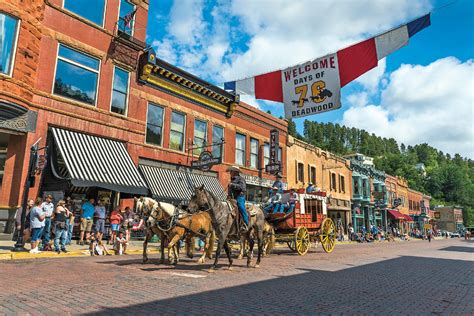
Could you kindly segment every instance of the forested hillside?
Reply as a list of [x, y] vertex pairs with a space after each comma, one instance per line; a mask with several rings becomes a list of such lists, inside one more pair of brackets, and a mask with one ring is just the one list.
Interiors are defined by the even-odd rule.
[[[374, 157], [375, 167], [389, 174], [401, 176], [407, 179], [410, 187], [432, 196], [432, 207], [438, 204], [463, 206], [464, 210], [465, 226], [474, 226], [474, 160], [463, 158], [457, 154], [453, 156], [444, 153], [426, 144], [411, 146], [399, 145], [395, 139], [380, 137], [361, 129], [345, 127], [338, 124], [326, 123], [319, 123], [306, 120], [304, 124], [304, 135], [297, 134], [294, 122], [290, 121], [288, 129], [290, 134], [316, 146], [340, 155], [344, 155], [357, 152]], [[423, 163], [426, 169], [426, 175], [416, 168], [417, 163]]]

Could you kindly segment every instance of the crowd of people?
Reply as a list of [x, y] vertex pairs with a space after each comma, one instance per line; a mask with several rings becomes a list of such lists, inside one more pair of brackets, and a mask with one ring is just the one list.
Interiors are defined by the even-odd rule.
[[[28, 199], [26, 213], [22, 235], [25, 242], [30, 241], [31, 246], [30, 253], [36, 254], [45, 251], [54, 251], [59, 254], [68, 252], [66, 246], [71, 244], [73, 236], [75, 223], [75, 217], [71, 198], [61, 199], [54, 205], [52, 195], [47, 195], [44, 200], [40, 196], [36, 200]], [[142, 229], [144, 224], [128, 206], [123, 209], [116, 207], [108, 216], [105, 203], [99, 200], [96, 204], [95, 198], [90, 198], [81, 205], [79, 227], [79, 238], [77, 242], [80, 245], [88, 245], [92, 255], [110, 254], [103, 240], [106, 233], [106, 222], [110, 222], [110, 230], [108, 244], [112, 246], [116, 254], [126, 254], [127, 245], [130, 240], [132, 230]], [[17, 232], [21, 230], [22, 210], [20, 206], [15, 215]]]

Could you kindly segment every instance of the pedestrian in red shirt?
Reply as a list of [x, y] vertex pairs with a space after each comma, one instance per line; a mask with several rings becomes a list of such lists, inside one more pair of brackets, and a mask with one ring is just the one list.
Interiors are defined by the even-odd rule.
[[109, 244], [114, 244], [119, 230], [120, 230], [120, 226], [123, 220], [123, 216], [122, 216], [120, 207], [116, 207], [111, 213], [110, 217], [110, 221], [111, 227], [112, 232]]

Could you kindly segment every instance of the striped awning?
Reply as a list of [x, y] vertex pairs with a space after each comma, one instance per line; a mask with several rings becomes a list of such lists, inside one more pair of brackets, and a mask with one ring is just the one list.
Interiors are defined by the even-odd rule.
[[205, 188], [215, 194], [219, 199], [224, 200], [226, 199], [226, 194], [217, 177], [203, 174], [193, 173], [189, 171], [175, 170], [143, 164], [139, 164], [139, 168], [143, 175], [154, 198], [161, 201], [176, 204], [182, 203], [186, 204], [189, 200], [194, 192], [194, 188], [203, 184]]
[[57, 128], [51, 128], [55, 144], [67, 170], [67, 178], [74, 187], [98, 187], [114, 191], [133, 194], [147, 195], [148, 190], [144, 181], [133, 162], [126, 149], [124, 143], [117, 141]]

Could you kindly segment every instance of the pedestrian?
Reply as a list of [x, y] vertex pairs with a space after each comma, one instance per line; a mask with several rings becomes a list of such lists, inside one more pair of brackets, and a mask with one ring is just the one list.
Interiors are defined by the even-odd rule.
[[65, 206], [65, 201], [63, 200], [58, 201], [56, 209], [54, 213], [54, 235], [55, 233], [54, 244], [55, 250], [59, 255], [61, 252], [68, 253], [65, 246], [67, 238], [67, 226], [66, 222], [69, 218], [69, 210]]
[[131, 208], [127, 206], [125, 209], [124, 216], [123, 214], [124, 220], [124, 224], [125, 234], [127, 242], [130, 241], [131, 237], [131, 231], [133, 227], [133, 224], [135, 220], [135, 214], [131, 209]]
[[429, 243], [430, 243], [432, 238], [432, 234], [431, 230], [428, 230], [428, 234], [427, 235]]
[[115, 254], [118, 255], [126, 254], [127, 245], [128, 245], [126, 238], [125, 238], [123, 230], [119, 230], [118, 235], [117, 234], [114, 245]]
[[354, 240], [354, 228], [352, 224], [353, 223], [349, 223], [348, 225], [349, 233], [349, 240], [352, 240], [350, 241]]
[[[32, 199], [28, 199], [27, 202], [27, 206], [26, 210], [25, 215], [24, 229], [22, 233], [23, 235], [23, 241], [27, 243], [31, 236], [30, 223], [29, 215], [31, 210], [34, 205], [34, 200]], [[15, 219], [17, 235], [15, 236], [19, 236], [19, 232], [21, 229], [21, 225], [22, 209], [24, 209], [20, 206], [17, 210], [15, 215]]]
[[34, 206], [30, 212], [30, 218], [29, 216], [30, 221], [31, 233], [31, 246], [30, 253], [39, 253], [42, 252], [38, 250], [38, 246], [42, 236], [45, 223], [45, 213], [41, 207], [42, 201], [41, 197], [38, 197], [35, 201]]
[[96, 237], [99, 241], [102, 240], [103, 236], [105, 232], [105, 227], [106, 211], [105, 207], [102, 202], [103, 201], [99, 201], [94, 210], [95, 226], [95, 231]]
[[80, 235], [80, 239], [78, 242], [80, 245], [84, 245], [84, 236], [86, 239], [86, 244], [88, 244], [90, 239], [90, 234], [92, 230], [93, 219], [95, 208], [94, 210], [94, 205], [95, 201], [94, 198], [90, 198], [89, 200], [84, 203], [83, 204], [81, 208], [81, 212]]
[[66, 204], [65, 207], [69, 212], [69, 216], [66, 221], [67, 232], [66, 245], [70, 245], [71, 244], [75, 220], [74, 211], [74, 205], [71, 198], [67, 196], [66, 200]]
[[52, 195], [47, 195], [45, 200], [41, 205], [41, 207], [45, 213], [45, 217], [43, 235], [42, 237], [43, 251], [50, 251], [52, 250], [50, 245], [52, 221], [51, 222], [51, 217], [53, 213], [54, 209], [53, 199]]
[[120, 228], [120, 224], [121, 224], [123, 220], [123, 216], [121, 215], [121, 211], [119, 206], [117, 206], [111, 213], [110, 217], [111, 231], [112, 229], [111, 237], [109, 243], [109, 244], [114, 245], [117, 234], [119, 232]]

